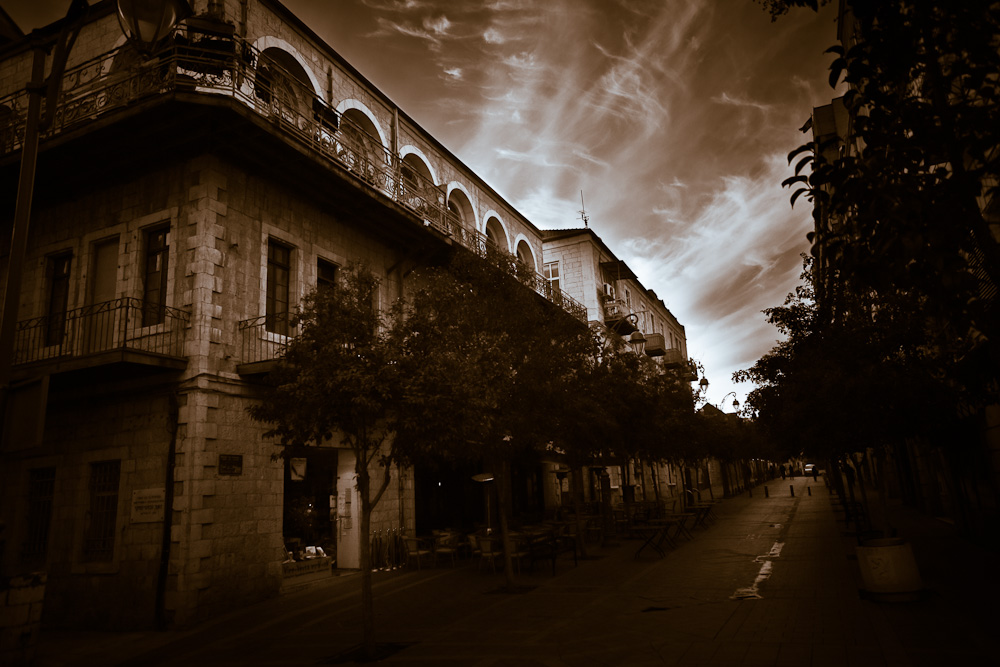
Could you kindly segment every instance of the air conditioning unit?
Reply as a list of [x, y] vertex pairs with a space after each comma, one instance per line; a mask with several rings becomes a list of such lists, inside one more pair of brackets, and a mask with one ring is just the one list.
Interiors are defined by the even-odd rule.
[[614, 298], [615, 294], [614, 287], [610, 284], [604, 282], [603, 288], [605, 297]]

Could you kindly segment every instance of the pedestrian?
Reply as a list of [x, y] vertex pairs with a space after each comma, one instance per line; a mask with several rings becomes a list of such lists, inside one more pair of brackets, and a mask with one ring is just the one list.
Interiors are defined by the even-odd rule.
[[812, 469], [812, 474], [814, 481], [814, 483], [818, 481], [818, 467], [814, 465]]
[[781, 476], [784, 481], [786, 478], [786, 471], [785, 466], [783, 463], [781, 466]]

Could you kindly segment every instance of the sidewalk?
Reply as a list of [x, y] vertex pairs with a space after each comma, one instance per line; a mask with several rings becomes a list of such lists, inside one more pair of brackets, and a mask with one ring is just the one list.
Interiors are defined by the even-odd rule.
[[[852, 540], [836, 521], [824, 484], [798, 478], [769, 483], [770, 498], [760, 488], [719, 505], [717, 520], [661, 559], [648, 549], [633, 557], [641, 542], [626, 539], [589, 551], [599, 557], [573, 566], [572, 558], [560, 558], [556, 577], [546, 562], [516, 578], [531, 590], [520, 594], [497, 593], [504, 577], [478, 570], [475, 560], [456, 567], [382, 573], [375, 576], [376, 631], [379, 641], [406, 646], [383, 661], [389, 665], [887, 665], [996, 664], [1000, 643], [994, 638], [997, 616], [992, 603], [999, 590], [995, 573], [970, 590], [978, 574], [969, 567], [953, 578], [949, 563], [992, 564], [994, 557], [948, 536], [936, 521], [901, 511], [900, 534], [911, 539], [930, 594], [921, 602], [892, 605], [861, 600]], [[158, 633], [42, 633], [38, 667], [81, 665], [292, 665], [351, 664], [337, 660], [360, 642], [359, 576], [347, 575], [232, 613], [193, 630]]]

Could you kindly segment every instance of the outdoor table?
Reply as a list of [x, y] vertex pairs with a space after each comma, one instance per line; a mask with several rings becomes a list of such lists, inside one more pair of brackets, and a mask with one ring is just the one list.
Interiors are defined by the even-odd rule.
[[647, 546], [652, 548], [658, 553], [661, 558], [666, 554], [663, 544], [668, 543], [672, 546], [676, 546], [669, 534], [670, 527], [677, 524], [679, 521], [672, 519], [654, 519], [641, 524], [634, 524], [633, 529], [645, 537], [645, 541], [636, 551], [634, 557], [638, 558], [640, 554]]

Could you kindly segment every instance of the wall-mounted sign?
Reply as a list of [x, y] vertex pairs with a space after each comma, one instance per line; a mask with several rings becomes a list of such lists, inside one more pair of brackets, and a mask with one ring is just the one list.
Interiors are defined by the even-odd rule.
[[289, 462], [290, 479], [293, 481], [303, 481], [306, 475], [307, 459], [305, 458], [291, 458]]
[[238, 476], [242, 474], [243, 456], [234, 454], [220, 454], [218, 462], [218, 475], [233, 475]]
[[146, 489], [132, 490], [131, 523], [158, 522], [163, 521], [165, 514], [164, 510], [165, 502], [165, 488]]

